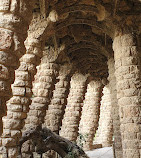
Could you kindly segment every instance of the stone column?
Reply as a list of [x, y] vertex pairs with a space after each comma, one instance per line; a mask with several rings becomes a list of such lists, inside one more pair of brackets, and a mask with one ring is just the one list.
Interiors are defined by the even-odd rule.
[[27, 129], [32, 126], [37, 126], [43, 123], [46, 112], [47, 107], [50, 102], [50, 100], [52, 96], [52, 91], [54, 90], [54, 86], [55, 80], [57, 73], [56, 68], [57, 70], [57, 64], [50, 62], [46, 56], [45, 55], [42, 59], [41, 63], [38, 67], [37, 65], [37, 73], [35, 77], [35, 80], [33, 84], [33, 97], [32, 102], [30, 106], [30, 108], [26, 121], [25, 128]]
[[[24, 40], [26, 39], [28, 27], [31, 19], [32, 17], [33, 0], [30, 1], [26, 0], [0, 0], [0, 103], [0, 120], [2, 116], [6, 114], [6, 105], [5, 107], [6, 102], [10, 97], [12, 95], [10, 86], [12, 82], [13, 84], [14, 78], [14, 71], [17, 67], [19, 63], [18, 64], [18, 59], [25, 53]], [[2, 122], [0, 121], [0, 125], [2, 125]], [[0, 134], [1, 132], [1, 127], [0, 129]]]
[[117, 93], [116, 86], [115, 69], [115, 65], [114, 58], [111, 57], [108, 61], [108, 66], [109, 74], [109, 78], [108, 76], [110, 90], [111, 96], [112, 112], [113, 128], [114, 145], [114, 147], [116, 158], [122, 158], [122, 144], [121, 137], [120, 124], [119, 111], [119, 107], [117, 101]]
[[84, 150], [91, 150], [93, 147], [93, 142], [94, 136], [98, 127], [99, 114], [100, 106], [100, 102], [102, 90], [102, 84], [100, 80], [91, 80], [88, 84], [87, 88], [87, 92], [86, 92], [84, 104], [82, 110], [82, 114], [79, 129], [79, 133], [83, 136], [86, 141], [87, 142], [83, 142], [82, 141]]
[[87, 76], [85, 76], [79, 73], [75, 73], [72, 77], [71, 79], [70, 86], [70, 92], [68, 98], [66, 107], [64, 117], [62, 121], [62, 125], [60, 133], [60, 135], [70, 140], [71, 141], [76, 141], [78, 134], [78, 129], [80, 118], [82, 108], [83, 101], [85, 94], [86, 88], [86, 84]]
[[115, 73], [117, 84], [117, 96], [119, 109], [120, 119], [120, 127], [122, 139], [123, 157], [124, 158], [140, 158], [141, 156], [141, 148], [140, 150], [141, 144], [141, 95], [141, 81], [140, 77], [141, 77], [140, 69], [141, 65], [140, 58], [141, 49], [139, 48], [139, 44], [141, 44], [137, 42], [137, 37], [135, 34], [129, 33], [124, 33], [126, 34], [121, 34], [116, 36], [114, 39], [113, 46], [115, 62]]
[[[14, 80], [14, 70], [17, 68], [18, 64], [17, 59], [18, 61], [17, 56], [16, 58], [13, 54], [9, 54], [12, 52], [6, 52], [3, 50], [4, 51], [0, 51], [0, 136], [2, 132], [2, 118], [5, 114], [6, 116], [6, 102], [10, 97], [12, 93], [11, 90], [10, 86], [11, 84]], [[0, 42], [1, 44], [1, 40]], [[9, 49], [8, 51], [10, 51]]]
[[96, 133], [96, 137], [94, 141], [95, 144], [102, 144], [102, 147], [105, 147], [112, 146], [113, 129], [112, 126], [113, 126], [112, 119], [112, 108], [110, 92], [109, 85], [108, 83], [107, 85], [105, 85], [102, 92], [103, 94], [101, 101], [100, 112], [100, 116], [98, 129]]
[[[53, 62], [51, 62], [48, 60], [48, 56], [44, 56], [41, 60], [41, 64], [38, 66], [37, 67], [37, 73], [35, 76], [35, 80], [33, 84], [33, 87], [32, 92], [33, 90], [32, 102], [30, 106], [29, 107], [30, 109], [26, 119], [25, 122], [24, 130], [28, 129], [28, 128], [40, 125], [42, 125], [44, 121], [44, 118], [46, 114], [46, 110], [52, 96], [52, 92], [54, 89], [54, 85], [57, 73], [57, 69], [58, 65]], [[26, 157], [30, 157], [30, 153], [32, 156], [32, 152], [35, 150], [32, 148], [32, 144], [28, 141], [24, 143], [22, 149], [23, 154], [22, 156], [26, 158]]]
[[66, 102], [67, 104], [67, 99], [69, 91], [70, 82], [71, 76], [70, 77], [71, 73], [70, 75], [71, 70], [71, 66], [68, 64], [66, 64], [60, 67], [58, 78], [57, 76], [58, 81], [55, 85], [55, 88], [53, 92], [53, 96], [51, 102], [48, 106], [48, 110], [46, 111], [45, 126], [58, 134], [59, 134], [59, 132], [63, 116], [65, 108]]
[[17, 145], [18, 141], [21, 136], [21, 130], [24, 124], [24, 119], [26, 118], [28, 110], [28, 106], [30, 103], [30, 99], [32, 95], [32, 91], [31, 90], [32, 86], [32, 82], [35, 71], [36, 56], [32, 54], [25, 54], [20, 60], [20, 64], [19, 68], [15, 71], [15, 80], [13, 85], [12, 86], [12, 92], [13, 96], [7, 103], [7, 116], [6, 116], [2, 118], [3, 122], [3, 128], [2, 141], [2, 145], [6, 147], [7, 149], [7, 153], [9, 157], [16, 157], [17, 151]]

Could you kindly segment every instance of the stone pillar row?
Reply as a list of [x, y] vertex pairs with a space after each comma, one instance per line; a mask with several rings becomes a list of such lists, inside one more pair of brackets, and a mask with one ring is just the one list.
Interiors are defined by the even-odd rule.
[[132, 32], [127, 31], [126, 33], [117, 33], [114, 39], [113, 45], [115, 64], [115, 73], [117, 84], [117, 96], [119, 109], [120, 117], [120, 128], [122, 140], [123, 156], [123, 158], [140, 158], [141, 156], [141, 54], [140, 56], [141, 51], [140, 44], [137, 39], [137, 35], [132, 33]]
[[[0, 51], [0, 136], [2, 132], [2, 124], [1, 119], [3, 115], [5, 115], [6, 109], [5, 111], [6, 107], [5, 105], [7, 100], [10, 98], [11, 94], [11, 90], [10, 86], [11, 84], [14, 80], [14, 71], [17, 67], [19, 63], [18, 64], [18, 60], [25, 52], [24, 41], [27, 35], [27, 31], [29, 23], [32, 17], [32, 14], [33, 0], [29, 1], [25, 0], [0, 0]], [[28, 16], [26, 16], [27, 14], [28, 12]]]
[[[94, 136], [98, 127], [99, 114], [100, 106], [100, 101], [102, 90], [102, 84], [100, 80], [92, 80], [88, 83], [87, 87], [87, 91], [85, 97], [84, 104], [82, 110], [82, 114], [79, 127], [79, 133], [84, 137], [85, 141], [82, 142], [83, 149], [86, 150], [91, 150], [93, 147], [93, 142]], [[80, 140], [78, 140], [78, 145], [79, 143]]]
[[112, 111], [111, 96], [109, 86], [109, 84], [108, 84], [104, 86], [103, 91], [102, 90], [103, 95], [101, 99], [100, 114], [98, 130], [97, 129], [96, 136], [94, 142], [96, 144], [102, 144], [102, 147], [105, 147], [112, 146], [112, 142], [113, 132], [112, 128], [113, 124], [112, 119]]
[[65, 108], [65, 107], [67, 100], [69, 90], [71, 75], [71, 66], [68, 64], [64, 64], [66, 65], [60, 66], [59, 74], [57, 78], [58, 81], [57, 82], [55, 85], [55, 88], [53, 92], [53, 96], [51, 102], [48, 106], [48, 108], [46, 112], [45, 123], [45, 127], [46, 127], [50, 129], [58, 134], [60, 129], [61, 123], [63, 116]]
[[114, 148], [115, 152], [116, 158], [122, 158], [122, 142], [121, 137], [120, 126], [119, 109], [119, 107], [117, 101], [117, 93], [116, 86], [115, 69], [115, 63], [114, 58], [111, 57], [108, 61], [109, 77], [108, 76], [109, 84], [110, 92], [111, 96], [112, 112], [113, 129]]
[[76, 141], [78, 134], [78, 130], [79, 124], [81, 113], [83, 102], [86, 90], [86, 84], [87, 86], [86, 79], [87, 81], [87, 76], [85, 76], [79, 73], [75, 73], [72, 77], [71, 79], [70, 86], [70, 91], [68, 96], [67, 103], [63, 120], [62, 121], [62, 125], [60, 133], [60, 135], [70, 140], [71, 141]]

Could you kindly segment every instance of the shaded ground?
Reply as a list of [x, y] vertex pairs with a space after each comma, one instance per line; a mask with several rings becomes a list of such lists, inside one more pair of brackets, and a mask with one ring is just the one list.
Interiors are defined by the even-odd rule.
[[104, 147], [106, 148], [95, 149], [91, 151], [86, 152], [89, 157], [92, 158], [113, 158], [113, 151], [112, 147]]

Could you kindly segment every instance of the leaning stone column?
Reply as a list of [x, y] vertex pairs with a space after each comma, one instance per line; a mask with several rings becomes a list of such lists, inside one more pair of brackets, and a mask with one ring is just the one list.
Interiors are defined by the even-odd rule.
[[[0, 137], [1, 135], [3, 126], [2, 128], [2, 118], [5, 114], [6, 116], [6, 102], [10, 97], [12, 93], [11, 94], [11, 90], [10, 86], [14, 80], [14, 71], [17, 67], [18, 65], [18, 61], [17, 63], [18, 58], [14, 56], [14, 55], [9, 52], [10, 50], [6, 50], [9, 51], [7, 52], [3, 50], [4, 51], [0, 51]], [[0, 31], [2, 31], [1, 28]], [[6, 37], [9, 38], [11, 37]], [[0, 43], [1, 45], [1, 40]]]
[[112, 125], [113, 127], [112, 118], [112, 109], [111, 98], [110, 94], [109, 83], [106, 85], [105, 85], [102, 92], [103, 94], [101, 101], [100, 112], [99, 124], [98, 129], [96, 133], [96, 137], [94, 143], [97, 144], [102, 144], [102, 147], [105, 147], [112, 146], [112, 140], [113, 134]]
[[[29, 112], [25, 121], [25, 125], [24, 130], [26, 130], [32, 126], [32, 127], [40, 125], [44, 122], [44, 118], [46, 114], [46, 110], [52, 96], [52, 92], [54, 89], [54, 84], [57, 73], [57, 64], [48, 60], [48, 56], [44, 55], [42, 59], [41, 58], [41, 63], [38, 67], [37, 65], [37, 73], [35, 76], [35, 80], [33, 86], [33, 96], [31, 105], [28, 107], [30, 108]], [[32, 144], [28, 141], [24, 143], [22, 149], [23, 154], [22, 156], [26, 158], [26, 157], [30, 157], [30, 156], [34, 150], [32, 147]]]
[[41, 63], [38, 67], [37, 65], [37, 73], [35, 77], [35, 80], [33, 86], [33, 97], [32, 102], [30, 106], [30, 108], [26, 121], [25, 128], [27, 129], [32, 126], [37, 126], [43, 123], [46, 112], [47, 107], [50, 102], [51, 96], [52, 96], [52, 92], [54, 88], [54, 81], [55, 83], [57, 65], [55, 63], [49, 62], [48, 58], [45, 56], [44, 56], [41, 61]]
[[[17, 67], [19, 63], [18, 64], [18, 59], [25, 53], [24, 40], [26, 39], [28, 27], [31, 19], [32, 17], [33, 0], [30, 1], [26, 0], [0, 0], [0, 103], [0, 125], [2, 125], [1, 118], [2, 116], [6, 114], [6, 107], [5, 105], [7, 100], [10, 98], [11, 94], [11, 90], [10, 86], [11, 84], [14, 80], [14, 71]], [[1, 132], [1, 127], [0, 129], [0, 134]]]
[[91, 80], [88, 84], [87, 88], [87, 92], [85, 96], [85, 99], [84, 104], [82, 110], [82, 114], [79, 129], [79, 133], [83, 136], [85, 137], [86, 143], [84, 141], [83, 146], [84, 150], [91, 150], [93, 147], [93, 142], [94, 136], [98, 127], [99, 114], [100, 106], [100, 101], [102, 90], [102, 84], [100, 80]]
[[36, 56], [32, 54], [26, 54], [19, 60], [21, 61], [20, 64], [19, 68], [15, 71], [15, 80], [13, 85], [12, 86], [12, 92], [13, 96], [7, 103], [7, 116], [3, 117], [3, 128], [2, 141], [2, 145], [6, 147], [7, 149], [7, 153], [9, 157], [16, 157], [17, 151], [17, 143], [19, 139], [21, 136], [21, 130], [24, 124], [24, 119], [26, 118], [28, 110], [28, 106], [30, 103], [30, 99], [32, 95], [31, 88], [32, 88], [32, 84], [33, 76], [36, 71], [35, 70]]
[[117, 101], [117, 93], [116, 86], [115, 69], [115, 65], [114, 58], [112, 57], [108, 60], [108, 64], [109, 76], [108, 78], [109, 82], [110, 92], [111, 96], [112, 112], [113, 129], [114, 145], [114, 147], [116, 158], [122, 158], [122, 144], [121, 137], [120, 124], [119, 111], [119, 107]]
[[70, 86], [70, 92], [68, 98], [66, 107], [63, 122], [62, 120], [62, 125], [60, 133], [60, 135], [70, 140], [71, 141], [76, 141], [78, 134], [78, 129], [80, 118], [81, 113], [81, 109], [83, 102], [83, 101], [85, 94], [86, 88], [86, 84], [87, 76], [85, 76], [79, 73], [75, 73], [72, 77], [71, 79]]
[[[32, 17], [33, 0], [30, 1], [26, 0], [1, 0], [0, 3], [0, 94], [2, 105], [3, 113], [5, 116], [5, 104], [12, 94], [11, 93], [10, 85], [14, 80], [14, 71], [17, 67], [19, 63], [18, 64], [18, 59], [25, 53], [25, 49], [24, 42], [27, 36], [27, 32], [30, 21]], [[10, 132], [7, 130], [8, 139], [4, 140], [2, 138], [2, 144], [9, 144], [9, 147], [13, 142], [9, 137]], [[8, 116], [7, 119], [11, 119], [12, 115], [8, 113], [6, 114], [10, 116]], [[12, 151], [12, 154], [10, 150], [9, 150], [11, 157], [14, 155], [11, 155], [16, 151]], [[9, 122], [3, 125], [9, 127]], [[3, 155], [3, 158], [7, 156], [8, 155]]]
[[141, 103], [140, 105], [141, 98], [141, 68], [140, 70], [141, 64], [140, 59], [141, 57], [140, 52], [141, 54], [141, 49], [139, 48], [139, 44], [137, 41], [137, 36], [131, 33], [124, 33], [126, 34], [121, 34], [116, 36], [114, 39], [113, 46], [115, 62], [115, 73], [117, 84], [117, 96], [119, 109], [120, 119], [120, 127], [122, 139], [123, 157], [124, 158], [140, 158], [141, 156], [141, 136], [140, 138], [141, 132]]
[[59, 72], [59, 74], [57, 78], [59, 81], [55, 84], [55, 88], [53, 92], [53, 96], [51, 102], [48, 106], [48, 110], [46, 112], [45, 122], [45, 126], [54, 132], [57, 132], [55, 133], [59, 134], [59, 130], [61, 125], [61, 123], [63, 116], [68, 95], [70, 82], [71, 77], [70, 75], [71, 69], [71, 65], [67, 64], [66, 64], [62, 66], [61, 65]]

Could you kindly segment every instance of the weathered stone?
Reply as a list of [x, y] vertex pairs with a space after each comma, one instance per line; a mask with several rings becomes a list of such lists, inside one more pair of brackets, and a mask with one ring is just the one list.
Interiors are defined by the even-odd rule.
[[13, 87], [31, 87], [31, 83], [27, 82], [29, 81], [19, 80], [19, 77], [18, 79], [14, 81], [14, 83]]
[[17, 59], [15, 58], [16, 57], [11, 54], [13, 53], [8, 53], [1, 51], [0, 52], [0, 64], [8, 66], [17, 66], [18, 62], [17, 64]]
[[21, 120], [26, 118], [27, 116], [28, 115], [24, 112], [14, 112], [13, 115], [13, 119], [20, 119]]
[[[70, 73], [71, 69], [71, 67], [67, 64], [60, 67], [59, 74], [58, 78], [60, 78], [59, 83], [58, 81], [55, 85], [55, 90], [53, 92], [53, 96], [51, 102], [48, 106], [48, 110], [46, 112], [45, 122], [45, 126], [46, 126], [53, 131], [57, 133], [59, 133], [59, 131], [61, 123], [61, 119], [62, 119], [65, 107], [65, 105], [68, 94], [67, 90], [69, 82], [69, 78], [66, 78], [66, 76]], [[61, 83], [62, 87], [61, 87], [57, 85], [60, 85]], [[48, 74], [48, 71], [47, 72]], [[67, 84], [64, 84], [65, 83]]]
[[0, 29], [0, 50], [6, 50], [10, 48], [12, 44], [13, 40], [12, 39], [12, 32], [8, 30], [4, 29]]
[[17, 119], [13, 120], [15, 119], [9, 119], [3, 118], [3, 124], [4, 122], [3, 128], [8, 129], [12, 129], [10, 130], [14, 129], [12, 130], [20, 129], [22, 125], [21, 122], [21, 120], [15, 120]]
[[7, 67], [5, 67], [5, 66], [0, 64], [0, 78], [3, 79], [8, 79], [9, 77], [9, 73]]
[[8, 91], [10, 91], [9, 87], [9, 83], [8, 85], [6, 81], [0, 81], [0, 92], [1, 96], [9, 96], [10, 92]]
[[[119, 84], [116, 81], [117, 78], [115, 78], [115, 68], [117, 67], [114, 67], [115, 62], [113, 58], [110, 58], [108, 61], [109, 74], [108, 81], [109, 79], [110, 92], [111, 96], [112, 112], [113, 129], [114, 145], [115, 152], [115, 156], [118, 158], [122, 158], [123, 157], [122, 154], [123, 156], [122, 149], [122, 141], [120, 129], [120, 125], [119, 108], [117, 101], [118, 102], [118, 101], [126, 104], [127, 103], [127, 99], [125, 103], [124, 101], [123, 99], [123, 101], [119, 99], [117, 100], [117, 98], [119, 98], [117, 94], [116, 83], [117, 84], [118, 84], [117, 86], [120, 86], [121, 84]], [[122, 84], [122, 85], [124, 86], [124, 84]]]
[[26, 88], [22, 87], [12, 87], [13, 95], [16, 96], [23, 96], [23, 98], [26, 94]]
[[36, 60], [36, 56], [32, 54], [25, 54], [20, 60], [21, 62], [30, 63], [34, 63], [35, 65]]
[[[93, 147], [93, 138], [96, 132], [96, 130], [98, 126], [99, 112], [100, 108], [99, 103], [100, 105], [100, 97], [102, 89], [102, 85], [101, 81], [90, 80], [90, 81], [87, 86], [87, 91], [85, 97], [84, 104], [82, 109], [82, 113], [79, 128], [79, 133], [83, 135], [84, 136], [86, 141], [83, 145], [84, 150], [91, 150]], [[95, 102], [91, 103], [92, 98], [93, 99], [96, 100]], [[78, 144], [80, 140], [81, 141], [79, 137], [78, 138]]]
[[[81, 110], [81, 104], [83, 101], [84, 96], [85, 94], [86, 84], [87, 76], [81, 75], [83, 74], [76, 73], [72, 76], [71, 81], [71, 86], [70, 91], [68, 97], [67, 104], [66, 106], [64, 118], [62, 122], [62, 126], [61, 128], [60, 135], [63, 136], [68, 139], [72, 141], [76, 141], [78, 134], [78, 125], [80, 120]], [[71, 112], [72, 114], [70, 118], [69, 119], [70, 113]], [[81, 89], [81, 87], [83, 84], [83, 89]], [[73, 131], [71, 131], [71, 129], [76, 129]], [[72, 112], [71, 110], [72, 107]]]
[[17, 153], [17, 148], [8, 148], [8, 157], [11, 158], [16, 157]]
[[12, 147], [15, 143], [15, 139], [11, 138], [5, 138], [7, 139], [2, 139], [2, 144], [7, 147]]
[[[140, 108], [138, 108], [138, 104], [134, 104], [132, 107], [132, 97], [140, 96], [141, 94], [139, 88], [138, 90], [138, 85], [140, 88], [140, 83], [135, 81], [140, 80], [140, 68], [138, 64], [139, 64], [139, 55], [136, 49], [133, 53], [131, 49], [129, 54], [128, 55], [122, 51], [127, 49], [121, 49], [124, 48], [130, 49], [133, 45], [134, 48], [137, 44], [135, 38], [132, 34], [128, 33], [130, 34], [125, 34], [119, 37], [116, 37], [114, 41], [113, 47], [115, 56], [115, 63], [118, 63], [116, 54], [119, 53], [118, 58], [121, 59], [122, 57], [122, 65], [118, 68], [116, 69], [117, 85], [118, 101], [120, 116], [120, 120], [121, 124], [120, 127], [122, 139], [123, 155], [124, 158], [129, 157], [127, 158], [135, 157], [127, 151], [130, 150], [132, 154], [134, 149], [138, 149], [138, 143], [141, 142], [134, 137], [130, 137], [130, 141], [128, 140], [124, 137], [124, 133], [129, 133], [135, 136], [139, 131], [140, 125], [135, 123], [139, 121], [138, 120], [140, 112]], [[124, 81], [122, 84], [122, 81], [118, 78], [119, 74], [120, 73], [124, 77]], [[121, 50], [117, 52], [117, 47], [120, 46]], [[140, 157], [139, 154], [135, 154], [136, 156], [135, 155], [136, 158]], [[122, 101], [122, 99], [125, 103], [124, 105]], [[128, 65], [129, 66], [124, 66], [124, 65]], [[136, 87], [135, 85], [136, 82]]]
[[[36, 126], [45, 122], [45, 125], [50, 127], [54, 132], [59, 133], [60, 127], [62, 123], [63, 136], [71, 140], [76, 140], [82, 107], [84, 108], [82, 115], [84, 124], [83, 131], [89, 131], [90, 136], [86, 144], [86, 148], [89, 148], [89, 141], [92, 145], [92, 136], [98, 121], [99, 116], [99, 112], [93, 109], [99, 102], [99, 95], [97, 92], [99, 88], [92, 88], [93, 84], [90, 83], [86, 92], [86, 86], [92, 78], [103, 81], [108, 77], [111, 94], [113, 131], [115, 151], [115, 158], [140, 158], [141, 153], [140, 132], [141, 117], [140, 116], [141, 93], [140, 91], [141, 85], [140, 76], [141, 78], [140, 32], [141, 28], [140, 21], [140, 9], [141, 11], [140, 1], [136, 1], [128, 2], [125, 0], [114, 2], [110, 0], [97, 1], [85, 0], [80, 1], [76, 0], [58, 1], [59, 0], [49, 1], [42, 0], [36, 2], [33, 0], [0, 0], [0, 133], [3, 137], [3, 143], [0, 139], [0, 145], [4, 147], [0, 152], [3, 158], [17, 158], [17, 145], [21, 135], [21, 131], [33, 125]], [[107, 120], [104, 125], [108, 128], [103, 130], [102, 135], [105, 144], [112, 139], [108, 132], [112, 123], [105, 118], [102, 118], [106, 120], [98, 122], [100, 124]], [[29, 143], [27, 148], [29, 147], [28, 153], [34, 151], [33, 145]], [[25, 153], [23, 157], [29, 158], [32, 155]], [[108, 112], [104, 108], [105, 116], [109, 117]], [[67, 67], [72, 65], [72, 71]], [[9, 139], [15, 137], [15, 142]], [[88, 112], [90, 116], [84, 117]], [[26, 121], [24, 129], [23, 128], [25, 118]], [[107, 99], [107, 106], [110, 106]], [[100, 110], [102, 115], [103, 109]], [[88, 74], [90, 77], [86, 79]], [[87, 95], [84, 97], [85, 91]], [[29, 108], [30, 104], [30, 111], [28, 114]], [[112, 41], [113, 43], [113, 51], [112, 48]], [[2, 132], [2, 125], [4, 130]], [[63, 114], [64, 118], [62, 122]], [[6, 140], [8, 136], [9, 140]]]
[[0, 11], [8, 11], [10, 6], [10, 0], [1, 0], [0, 3]]
[[9, 111], [18, 112], [22, 112], [22, 105], [14, 104], [7, 104], [7, 108]]
[[112, 120], [112, 106], [111, 101], [110, 88], [108, 83], [103, 89], [102, 94], [103, 92], [103, 95], [101, 101], [100, 111], [99, 126], [94, 140], [94, 144], [100, 144], [103, 146], [101, 147], [106, 147], [111, 146], [113, 142], [112, 143], [113, 132], [112, 125], [113, 127]]
[[[3, 129], [3, 137], [10, 137], [11, 135], [11, 130], [9, 129]], [[2, 143], [2, 142], [1, 141], [1, 143]]]
[[20, 104], [24, 105], [28, 105], [29, 103], [29, 99], [25, 97], [15, 96], [14, 96], [8, 101], [12, 104], [17, 104], [22, 105]]
[[30, 79], [29, 74], [28, 72], [24, 71], [20, 71], [16, 70], [15, 72], [15, 76], [18, 80], [27, 81]]

